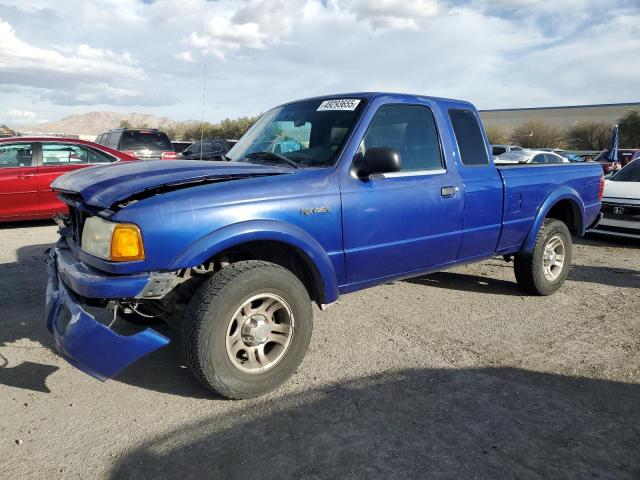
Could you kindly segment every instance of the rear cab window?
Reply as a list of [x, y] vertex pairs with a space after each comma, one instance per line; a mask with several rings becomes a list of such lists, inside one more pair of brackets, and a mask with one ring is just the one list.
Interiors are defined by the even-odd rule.
[[460, 156], [461, 163], [465, 166], [480, 167], [489, 165], [489, 159], [481, 128], [474, 112], [468, 109], [451, 109], [449, 112], [449, 117], [452, 124]]
[[173, 146], [167, 135], [163, 132], [151, 131], [123, 131], [119, 147], [120, 150], [134, 150], [143, 149], [169, 151], [173, 151]]

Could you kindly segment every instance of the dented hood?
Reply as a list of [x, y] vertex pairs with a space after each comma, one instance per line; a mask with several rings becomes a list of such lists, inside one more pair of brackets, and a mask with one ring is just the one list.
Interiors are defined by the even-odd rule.
[[165, 187], [187, 186], [191, 184], [229, 180], [251, 177], [294, 173], [295, 170], [285, 167], [234, 162], [217, 162], [180, 160], [174, 161], [151, 161], [119, 162], [109, 165], [80, 169], [58, 177], [52, 184], [52, 188], [58, 192], [75, 194], [79, 195], [86, 204], [97, 207], [106, 208], [140, 194]]

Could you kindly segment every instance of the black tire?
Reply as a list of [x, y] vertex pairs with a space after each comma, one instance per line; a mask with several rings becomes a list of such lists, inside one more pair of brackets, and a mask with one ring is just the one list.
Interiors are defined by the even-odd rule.
[[[313, 315], [311, 302], [305, 286], [292, 272], [275, 264], [263, 261], [243, 261], [232, 264], [213, 274], [198, 290], [186, 309], [182, 324], [182, 347], [186, 363], [196, 377], [205, 387], [231, 399], [243, 399], [256, 397], [278, 388], [295, 372], [306, 354], [313, 330]], [[277, 295], [287, 302], [295, 320], [291, 341], [283, 357], [268, 370], [258, 373], [245, 373], [231, 361], [227, 352], [226, 340], [230, 323], [234, 314], [247, 299], [263, 293]]]
[[[571, 264], [572, 250], [571, 235], [566, 225], [562, 221], [554, 219], [545, 219], [537, 235], [533, 251], [529, 253], [522, 253], [515, 256], [514, 261], [515, 276], [518, 284], [527, 293], [544, 296], [552, 294], [560, 288], [568, 275]], [[558, 235], [564, 244], [564, 262], [557, 278], [551, 280], [544, 275], [544, 256], [545, 248], [551, 239]]]
[[[148, 326], [157, 324], [163, 321], [158, 317], [148, 317], [137, 313], [133, 311], [129, 312], [119, 309], [118, 313], [118, 317], [123, 320], [129, 323], [142, 326]], [[139, 310], [143, 309], [137, 308]]]

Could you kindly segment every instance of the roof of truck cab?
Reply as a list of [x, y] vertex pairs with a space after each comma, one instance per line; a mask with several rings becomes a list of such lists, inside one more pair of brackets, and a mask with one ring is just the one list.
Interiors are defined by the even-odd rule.
[[306, 101], [319, 100], [325, 100], [345, 98], [362, 98], [368, 100], [372, 100], [378, 97], [386, 96], [392, 98], [418, 102], [426, 100], [433, 101], [439, 103], [455, 103], [468, 106], [475, 108], [470, 102], [462, 100], [423, 95], [402, 93], [390, 92], [350, 92], [346, 93], [339, 93], [312, 97], [290, 101], [278, 106], [282, 106]]

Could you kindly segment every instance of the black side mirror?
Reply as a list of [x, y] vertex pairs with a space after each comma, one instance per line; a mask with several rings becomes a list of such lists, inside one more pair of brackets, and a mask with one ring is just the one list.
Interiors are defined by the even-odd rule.
[[372, 175], [396, 172], [400, 171], [401, 167], [401, 160], [400, 155], [395, 149], [384, 147], [372, 147], [366, 150], [365, 156], [359, 158], [356, 167], [359, 178], [366, 178]]

